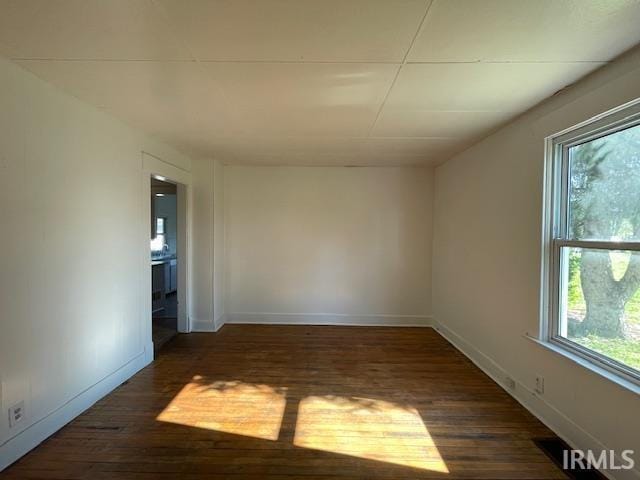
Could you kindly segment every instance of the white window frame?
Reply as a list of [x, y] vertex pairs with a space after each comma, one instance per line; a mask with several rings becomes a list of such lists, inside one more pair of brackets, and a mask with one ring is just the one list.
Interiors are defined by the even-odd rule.
[[640, 251], [640, 242], [625, 242], [574, 240], [570, 239], [568, 221], [569, 169], [569, 149], [574, 146], [603, 137], [640, 124], [640, 98], [573, 127], [545, 138], [545, 159], [543, 221], [543, 253], [540, 340], [554, 348], [579, 357], [604, 370], [636, 385], [640, 385], [640, 372], [617, 361], [585, 347], [560, 335], [562, 308], [567, 302], [560, 297], [565, 289], [562, 283], [568, 265], [562, 264], [561, 255], [562, 247], [573, 247], [608, 250], [627, 250]]

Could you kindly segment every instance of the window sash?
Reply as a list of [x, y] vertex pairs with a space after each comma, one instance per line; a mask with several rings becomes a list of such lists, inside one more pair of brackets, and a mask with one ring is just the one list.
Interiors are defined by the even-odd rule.
[[640, 374], [634, 369], [607, 356], [601, 354], [594, 350], [590, 349], [559, 335], [557, 335], [548, 340], [553, 344], [557, 345], [583, 358], [592, 362], [610, 372], [622, 377], [627, 380], [637, 385], [640, 385]]
[[553, 244], [561, 248], [564, 247], [572, 247], [588, 249], [597, 249], [613, 251], [631, 250], [632, 251], [640, 251], [640, 242], [622, 242], [608, 241], [586, 240], [577, 240], [553, 239]]
[[640, 241], [622, 242], [591, 240], [578, 240], [569, 238], [570, 148], [617, 132], [640, 124], [640, 99], [552, 136], [546, 139], [545, 199], [543, 217], [543, 262], [541, 318], [540, 338], [562, 348], [640, 386], [640, 372], [626, 365], [570, 340], [561, 334], [560, 319], [567, 302], [562, 296], [566, 289], [562, 282], [567, 277], [562, 270], [568, 266], [562, 264], [562, 248], [573, 247], [617, 251], [621, 250], [640, 251]]
[[[567, 304], [567, 300], [563, 296], [568, 290], [562, 281], [568, 277], [563, 270], [568, 265], [563, 265], [562, 258], [562, 249], [568, 247], [591, 248], [609, 251], [623, 250], [620, 246], [623, 242], [603, 242], [589, 241], [557, 240], [553, 243], [552, 255], [553, 267], [551, 286], [551, 294], [553, 298], [552, 314], [547, 324], [547, 335], [546, 340], [596, 364], [603, 368], [624, 378], [640, 386], [640, 372], [612, 358], [577, 343], [562, 335], [560, 319], [565, 316], [563, 310]], [[634, 248], [623, 248], [627, 250], [640, 250], [640, 243], [624, 242]], [[613, 244], [616, 248], [608, 248], [609, 244]]]

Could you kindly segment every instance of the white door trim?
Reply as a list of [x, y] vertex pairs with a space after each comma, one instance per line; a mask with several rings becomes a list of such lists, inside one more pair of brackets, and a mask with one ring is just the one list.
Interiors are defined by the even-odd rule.
[[190, 320], [191, 304], [191, 293], [192, 249], [192, 178], [191, 173], [165, 161], [153, 155], [142, 151], [142, 183], [141, 274], [142, 291], [150, 293], [143, 303], [142, 319], [144, 319], [142, 329], [143, 338], [147, 339], [147, 344], [151, 344], [152, 340], [151, 317], [151, 269], [149, 253], [149, 248], [151, 181], [152, 176], [164, 177], [167, 181], [177, 184], [178, 240], [177, 250], [178, 264], [178, 332], [189, 333], [192, 328]]

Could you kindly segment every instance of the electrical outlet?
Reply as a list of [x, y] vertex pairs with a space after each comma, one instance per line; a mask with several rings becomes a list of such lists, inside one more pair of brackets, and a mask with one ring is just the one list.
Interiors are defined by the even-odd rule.
[[515, 390], [516, 386], [516, 384], [515, 380], [510, 377], [505, 377], [505, 386], [510, 389], [513, 390]]
[[22, 401], [9, 408], [8, 413], [9, 411], [9, 424], [10, 428], [14, 428], [16, 425], [22, 421], [25, 415], [25, 410], [24, 401]]
[[544, 379], [541, 375], [537, 375], [536, 378], [535, 388], [535, 392], [539, 394], [544, 394]]

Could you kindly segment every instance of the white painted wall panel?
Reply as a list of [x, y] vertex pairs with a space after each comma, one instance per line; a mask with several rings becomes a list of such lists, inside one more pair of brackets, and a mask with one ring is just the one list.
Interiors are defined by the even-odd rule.
[[[148, 151], [185, 169], [190, 168], [190, 159], [152, 141], [112, 118], [60, 92], [13, 64], [0, 59], [0, 379], [2, 383], [0, 426], [0, 469], [4, 452], [2, 443], [44, 418], [145, 351], [151, 338], [144, 338], [143, 304], [151, 294], [142, 290], [141, 268], [142, 264], [141, 223], [143, 218], [142, 173], [142, 151]], [[15, 428], [9, 430], [7, 408], [19, 400], [26, 402], [26, 419]]]
[[379, 315], [429, 315], [431, 311], [430, 293], [432, 170], [427, 168], [251, 167], [230, 166], [225, 168], [226, 288], [226, 314], [253, 313]]
[[213, 162], [207, 159], [196, 159], [192, 162], [193, 184], [193, 282], [192, 288], [193, 300], [193, 308], [191, 314], [192, 330], [213, 331], [213, 275], [212, 271], [213, 241], [213, 217], [212, 213], [213, 197]]
[[224, 325], [225, 305], [225, 287], [224, 283], [225, 273], [225, 238], [224, 207], [224, 166], [221, 162], [217, 160], [213, 162], [213, 237], [214, 247], [213, 270], [214, 319], [217, 329]]

